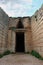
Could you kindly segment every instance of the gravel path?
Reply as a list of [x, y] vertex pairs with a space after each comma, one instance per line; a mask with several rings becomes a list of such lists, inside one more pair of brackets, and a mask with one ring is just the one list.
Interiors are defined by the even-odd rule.
[[3, 57], [3, 58], [0, 59], [0, 65], [43, 65], [43, 61], [39, 60], [33, 56], [32, 56], [28, 54], [11, 54], [13, 55], [8, 55]]

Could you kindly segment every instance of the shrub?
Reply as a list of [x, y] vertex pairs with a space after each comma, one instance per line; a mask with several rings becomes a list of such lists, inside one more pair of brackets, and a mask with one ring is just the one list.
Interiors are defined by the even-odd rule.
[[0, 58], [4, 57], [3, 56], [3, 54], [0, 54]]
[[43, 60], [43, 59], [39, 53], [33, 50], [31, 52], [32, 55], [41, 60]]
[[12, 53], [8, 50], [4, 52], [3, 55], [8, 55]]
[[11, 52], [8, 50], [6, 51], [2, 54], [0, 54], [0, 58], [1, 58], [6, 55], [12, 54], [16, 54], [13, 52]]

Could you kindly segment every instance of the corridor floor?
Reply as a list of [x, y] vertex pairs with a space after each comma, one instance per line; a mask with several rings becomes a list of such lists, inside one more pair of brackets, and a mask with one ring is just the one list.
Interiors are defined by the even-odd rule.
[[24, 54], [20, 53], [22, 54], [16, 53], [18, 54], [13, 54], [5, 56], [4, 57], [0, 59], [0, 65], [43, 65], [43, 61], [39, 60], [33, 56], [28, 54]]

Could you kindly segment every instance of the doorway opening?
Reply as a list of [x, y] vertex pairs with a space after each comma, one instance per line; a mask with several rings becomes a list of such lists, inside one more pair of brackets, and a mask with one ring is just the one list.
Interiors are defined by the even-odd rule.
[[16, 52], [25, 52], [25, 48], [24, 41], [24, 32], [17, 32], [16, 35]]
[[[24, 32], [16, 32], [16, 49], [15, 47], [16, 51], [17, 52], [25, 52], [25, 48], [24, 41]], [[19, 29], [23, 29], [24, 27], [22, 22], [20, 18], [19, 21], [17, 25], [18, 30]]]

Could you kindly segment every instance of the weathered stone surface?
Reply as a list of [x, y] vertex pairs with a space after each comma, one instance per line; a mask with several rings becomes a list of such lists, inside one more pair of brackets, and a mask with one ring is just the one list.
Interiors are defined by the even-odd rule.
[[9, 18], [7, 14], [0, 8], [0, 54], [2, 50], [3, 53], [7, 48], [8, 40], [8, 20]]
[[31, 21], [31, 25], [32, 35], [33, 45], [33, 49], [37, 51], [43, 56], [43, 6], [32, 16]]
[[[24, 32], [24, 36], [25, 48], [25, 52], [32, 51], [30, 50], [35, 50], [41, 54], [43, 57], [43, 4], [42, 6], [39, 10], [38, 9], [32, 17], [19, 17], [15, 18], [9, 17], [8, 16], [0, 7], [0, 51], [2, 52], [6, 50], [6, 49], [10, 50], [14, 52], [17, 52], [15, 51], [16, 41], [16, 32]], [[19, 22], [20, 20], [23, 26], [23, 28], [17, 28], [17, 26]]]

